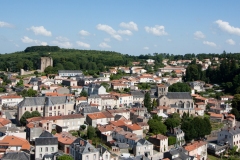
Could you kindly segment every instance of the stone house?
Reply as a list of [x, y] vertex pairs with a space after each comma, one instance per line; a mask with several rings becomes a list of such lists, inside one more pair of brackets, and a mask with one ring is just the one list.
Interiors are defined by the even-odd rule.
[[168, 151], [168, 137], [164, 136], [165, 135], [157, 134], [159, 135], [154, 135], [150, 137], [149, 137], [148, 141], [152, 143], [153, 144], [155, 149], [160, 152], [164, 152]]
[[153, 144], [148, 141], [144, 139], [139, 139], [141, 140], [138, 140], [135, 144], [133, 148], [133, 152], [134, 156], [146, 155], [144, 156], [149, 157], [153, 156]]

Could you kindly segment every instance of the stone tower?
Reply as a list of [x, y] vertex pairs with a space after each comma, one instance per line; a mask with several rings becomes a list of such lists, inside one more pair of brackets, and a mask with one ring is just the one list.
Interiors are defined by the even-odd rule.
[[45, 68], [47, 68], [49, 66], [53, 66], [53, 59], [50, 57], [41, 57], [41, 69], [40, 67], [41, 72], [44, 72]]
[[159, 97], [163, 95], [167, 95], [168, 90], [168, 86], [165, 84], [158, 84], [157, 87], [157, 96]]

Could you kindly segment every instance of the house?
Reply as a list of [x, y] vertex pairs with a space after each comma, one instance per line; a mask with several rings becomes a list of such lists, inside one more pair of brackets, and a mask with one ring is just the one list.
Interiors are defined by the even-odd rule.
[[99, 95], [101, 98], [101, 103], [102, 109], [110, 109], [117, 108], [118, 98], [117, 100], [116, 96], [109, 94], [105, 94], [103, 95]]
[[144, 93], [140, 91], [131, 91], [130, 93], [133, 97], [133, 103], [140, 103], [141, 104], [143, 102], [144, 98]]
[[195, 141], [191, 143], [190, 143], [183, 147], [188, 153], [189, 156], [192, 156], [198, 159], [205, 160], [207, 160], [207, 142], [205, 141]]
[[66, 115], [71, 114], [72, 111], [74, 111], [74, 102], [70, 97], [66, 96], [59, 96], [55, 97], [25, 97], [23, 101], [18, 104], [17, 113], [17, 119], [19, 120], [26, 111], [32, 112], [33, 111], [40, 111], [38, 112], [42, 114], [41, 115], [46, 117], [53, 116], [62, 115]]
[[97, 149], [87, 141], [81, 138], [77, 138], [70, 146], [70, 153], [69, 153], [73, 158], [74, 160], [78, 159], [83, 160], [99, 160], [100, 156], [99, 150]]
[[15, 106], [20, 103], [23, 99], [23, 97], [15, 95], [9, 95], [5, 96], [1, 96], [0, 99], [0, 105], [3, 106], [3, 105], [8, 106]]
[[58, 73], [59, 76], [64, 77], [72, 77], [79, 76], [83, 76], [83, 74], [81, 70], [59, 70]]
[[98, 145], [96, 149], [99, 150], [100, 158], [100, 159], [105, 160], [110, 160], [111, 159], [111, 155], [109, 151], [104, 147], [102, 145]]
[[29, 152], [30, 150], [30, 145], [28, 141], [26, 139], [11, 135], [7, 135], [1, 139], [0, 142], [0, 148], [1, 148], [0, 152], [16, 151], [16, 152], [20, 151], [24, 151]]
[[4, 118], [0, 117], [0, 127], [5, 127], [3, 126], [10, 127], [11, 127], [12, 123], [9, 119]]
[[166, 157], [162, 160], [190, 160], [194, 159], [192, 157], [188, 155], [188, 153], [184, 148], [180, 147], [181, 148], [176, 148], [172, 149], [169, 151], [164, 153], [164, 157]]
[[205, 82], [201, 81], [194, 81], [189, 83], [192, 89], [196, 90], [198, 92], [206, 91], [205, 90], [204, 88]]
[[153, 156], [153, 144], [148, 141], [144, 139], [139, 139], [141, 140], [138, 140], [135, 144], [133, 148], [133, 152], [134, 156], [137, 156], [144, 155], [149, 158], [152, 156]]
[[103, 124], [101, 125], [107, 124], [107, 118], [103, 113], [99, 112], [97, 113], [95, 113], [87, 114], [86, 121], [88, 124], [94, 127], [97, 127], [98, 124]]
[[93, 95], [91, 94], [95, 95], [104, 94], [109, 94], [106, 92], [106, 88], [105, 87], [95, 83], [90, 83], [88, 87], [88, 95]]
[[83, 87], [81, 86], [72, 86], [70, 89], [70, 93], [72, 93], [76, 96], [79, 96], [83, 89]]
[[231, 149], [235, 146], [237, 146], [237, 150], [239, 150], [240, 146], [240, 127], [236, 127], [236, 126], [234, 127], [230, 127], [226, 129], [222, 129], [219, 133], [218, 131], [217, 138], [218, 145], [219, 144], [221, 145], [228, 144]]
[[228, 146], [229, 145], [220, 145], [213, 143], [208, 143], [208, 147], [207, 150], [208, 154], [216, 155], [217, 156], [221, 156], [221, 154], [225, 152], [227, 150]]
[[44, 129], [44, 128], [39, 125], [39, 122], [31, 122], [33, 123], [28, 123], [26, 126], [26, 138], [30, 143], [34, 143], [35, 139], [36, 138], [40, 136]]
[[58, 151], [58, 138], [53, 136], [52, 134], [46, 131], [43, 131], [41, 135], [40, 134], [39, 138], [36, 138], [35, 141], [35, 159], [44, 159], [44, 156], [47, 155], [54, 153]]
[[150, 59], [148, 59], [146, 60], [149, 65], [153, 65], [155, 61], [156, 60]]
[[68, 79], [63, 79], [62, 81], [62, 85], [67, 86], [77, 86], [77, 81], [76, 80]]
[[[67, 132], [70, 130], [79, 130], [80, 125], [83, 125], [85, 120], [85, 117], [81, 114], [72, 114], [68, 115], [57, 116], [45, 117], [35, 117], [27, 119], [27, 127], [29, 123], [34, 123], [31, 125], [30, 126], [34, 127], [35, 125], [35, 123], [39, 123], [39, 126], [43, 128], [45, 130], [49, 130], [47, 131], [51, 132], [53, 128], [54, 129], [59, 130], [59, 132], [65, 131]], [[58, 125], [58, 129], [57, 127]]]
[[67, 132], [62, 132], [60, 133], [56, 133], [54, 136], [58, 138], [58, 149], [62, 151], [67, 154], [69, 154], [70, 150], [69, 147], [77, 138], [73, 136], [71, 136], [73, 135]]
[[181, 127], [175, 127], [173, 130], [173, 132], [168, 134], [168, 136], [172, 136], [176, 137], [176, 147], [183, 146], [185, 143], [185, 137], [184, 139], [185, 133], [179, 128]]
[[30, 154], [29, 154], [25, 152], [6, 152], [1, 158], [1, 160], [30, 160]]
[[108, 109], [107, 111], [113, 115], [114, 116], [118, 115], [122, 115], [124, 117], [128, 120], [130, 119], [130, 111], [129, 110], [119, 109]]
[[168, 137], [164, 136], [165, 135], [157, 134], [159, 135], [154, 135], [149, 137], [148, 141], [150, 142], [154, 145], [154, 149], [155, 149], [160, 152], [164, 152], [168, 151]]
[[126, 88], [130, 88], [130, 86], [126, 84], [118, 83], [111, 83], [111, 86], [113, 90], [124, 90]]

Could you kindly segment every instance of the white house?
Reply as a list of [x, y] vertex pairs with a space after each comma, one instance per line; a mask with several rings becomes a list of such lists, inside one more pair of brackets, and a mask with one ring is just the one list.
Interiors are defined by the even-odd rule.
[[23, 97], [15, 95], [9, 95], [5, 96], [1, 96], [0, 99], [0, 105], [15, 106], [23, 100]]

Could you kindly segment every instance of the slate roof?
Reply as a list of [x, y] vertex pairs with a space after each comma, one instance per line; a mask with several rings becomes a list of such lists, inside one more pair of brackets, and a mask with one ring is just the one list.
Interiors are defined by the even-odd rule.
[[80, 70], [58, 70], [58, 73], [78, 73], [82, 74], [82, 71]]
[[46, 131], [45, 131], [39, 136], [40, 137], [35, 139], [35, 144], [36, 146], [43, 145], [58, 145], [58, 138], [56, 137], [52, 137], [54, 136], [50, 133]]
[[120, 157], [119, 160], [151, 160], [149, 158], [144, 156], [145, 155], [138, 155], [140, 156], [130, 157], [125, 158], [127, 157]]
[[99, 150], [100, 155], [102, 155], [108, 150], [106, 148], [101, 145], [98, 145], [97, 148], [98, 152]]
[[95, 94], [91, 94], [91, 95], [87, 97], [89, 98], [101, 98], [99, 95]]
[[53, 135], [47, 131], [43, 131], [41, 135], [38, 137], [53, 137]]
[[82, 154], [86, 153], [90, 153], [91, 151], [91, 153], [95, 152], [99, 152], [98, 151], [95, 147], [85, 140], [81, 138], [77, 138], [71, 145], [72, 146], [80, 153]]
[[137, 141], [136, 144], [137, 146], [144, 145], [151, 145], [153, 144], [148, 141], [144, 139], [141, 139]]
[[30, 160], [30, 155], [24, 152], [9, 152], [5, 154], [1, 159], [2, 160]]
[[82, 112], [84, 114], [92, 113], [99, 112], [101, 111], [97, 108], [95, 107], [83, 107]]
[[175, 160], [180, 159], [181, 160], [185, 160], [189, 158], [190, 156], [187, 155], [187, 151], [183, 148], [177, 148], [179, 149], [174, 149], [169, 151], [172, 156], [174, 155], [178, 155], [179, 156], [173, 159]]
[[28, 97], [24, 98], [24, 100], [20, 102], [18, 106], [20, 107], [35, 106], [42, 106], [47, 105], [45, 106], [50, 106], [58, 104], [63, 104], [68, 103], [67, 100], [68, 97], [66, 96], [55, 96], [57, 97], [53, 96], [55, 97]]
[[168, 92], [166, 96], [168, 97], [166, 98], [173, 99], [192, 99], [192, 97], [190, 93], [191, 92]]

